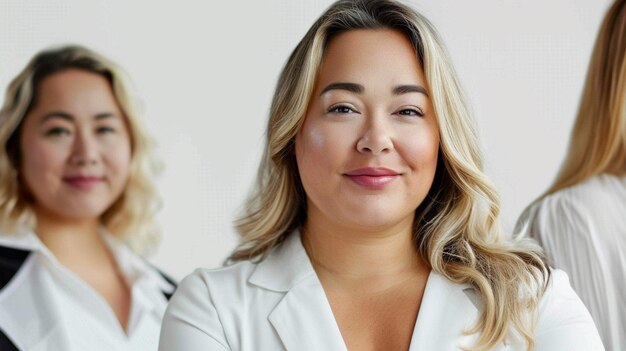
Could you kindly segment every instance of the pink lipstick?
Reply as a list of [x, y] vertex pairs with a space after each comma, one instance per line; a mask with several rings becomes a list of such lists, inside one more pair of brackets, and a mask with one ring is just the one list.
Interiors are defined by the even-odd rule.
[[103, 177], [93, 176], [69, 176], [63, 178], [63, 181], [73, 187], [82, 190], [88, 190], [103, 182]]
[[384, 167], [365, 167], [363, 168], [355, 169], [343, 174], [357, 184], [363, 187], [374, 190], [381, 189], [402, 175], [401, 173]]

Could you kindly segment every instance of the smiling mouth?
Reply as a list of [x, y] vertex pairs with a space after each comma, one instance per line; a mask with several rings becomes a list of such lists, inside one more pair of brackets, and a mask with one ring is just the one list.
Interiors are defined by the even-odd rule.
[[63, 177], [63, 181], [74, 188], [81, 190], [88, 190], [100, 184], [104, 181], [104, 177], [90, 176], [73, 176], [69, 177]]
[[344, 175], [358, 185], [365, 188], [375, 190], [381, 189], [401, 176], [401, 173], [388, 168], [376, 167], [366, 167], [357, 169], [344, 173]]

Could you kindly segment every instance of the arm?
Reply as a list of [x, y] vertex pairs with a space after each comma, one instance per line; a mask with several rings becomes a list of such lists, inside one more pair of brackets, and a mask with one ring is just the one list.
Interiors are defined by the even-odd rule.
[[182, 350], [189, 351], [212, 351], [225, 351], [230, 350], [224, 334], [223, 328], [211, 298], [207, 283], [200, 270], [196, 271], [184, 279], [178, 287], [167, 308], [162, 325], [159, 347], [160, 351]]

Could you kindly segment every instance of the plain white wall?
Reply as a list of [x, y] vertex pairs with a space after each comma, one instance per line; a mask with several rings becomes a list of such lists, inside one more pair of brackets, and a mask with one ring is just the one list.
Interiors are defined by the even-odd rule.
[[[158, 183], [165, 203], [160, 218], [164, 232], [162, 245], [152, 261], [177, 278], [181, 278], [198, 266], [211, 267], [219, 266], [238, 241], [231, 224], [253, 182], [261, 152], [267, 114], [276, 79], [289, 54], [312, 23], [333, 1], [201, 1], [156, 2], [152, 1], [57, 0], [47, 1], [0, 0], [0, 86], [2, 91], [34, 53], [52, 44], [79, 43], [99, 51], [120, 63], [130, 74], [145, 104], [145, 118], [160, 146], [157, 152], [167, 166]], [[501, 194], [503, 227], [509, 232], [523, 208], [546, 188], [553, 179], [564, 154], [579, 98], [592, 45], [609, 0], [476, 0], [472, 1], [454, 0], [422, 1], [412, 0], [413, 4], [435, 24], [448, 47], [476, 117], [486, 160], [486, 170]]]

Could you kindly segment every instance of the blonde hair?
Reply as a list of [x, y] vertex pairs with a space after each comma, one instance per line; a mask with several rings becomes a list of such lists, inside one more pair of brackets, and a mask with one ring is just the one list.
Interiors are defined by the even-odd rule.
[[423, 67], [441, 133], [438, 169], [427, 199], [416, 209], [414, 232], [415, 245], [434, 271], [457, 283], [472, 283], [482, 297], [484, 308], [479, 320], [467, 333], [481, 333], [474, 350], [491, 349], [502, 342], [513, 328], [532, 349], [534, 328], [538, 304], [550, 276], [544, 257], [537, 246], [525, 238], [513, 243], [506, 243], [499, 226], [499, 201], [496, 193], [482, 171], [482, 163], [477, 136], [458, 81], [445, 49], [435, 30], [428, 20], [407, 6], [392, 0], [340, 0], [332, 5], [312, 26], [290, 56], [279, 78], [270, 111], [265, 152], [259, 168], [256, 187], [247, 201], [244, 215], [235, 223], [243, 241], [231, 256], [232, 261], [261, 258], [306, 220], [306, 196], [299, 177], [294, 150], [295, 137], [302, 125], [326, 46], [339, 33], [356, 29], [389, 28], [403, 32], [411, 42]]
[[578, 184], [598, 174], [606, 173], [622, 176], [626, 175], [626, 0], [618, 0], [610, 8], [603, 22], [594, 48], [578, 113], [571, 137], [568, 152], [554, 183], [541, 198], [565, 188]]
[[115, 97], [125, 116], [130, 133], [132, 155], [128, 182], [122, 194], [101, 216], [101, 222], [110, 232], [123, 239], [138, 253], [145, 254], [157, 245], [159, 236], [158, 229], [154, 222], [154, 214], [160, 207], [160, 201], [153, 183], [153, 176], [158, 172], [160, 165], [153, 157], [152, 152], [154, 143], [141, 124], [138, 108], [129, 79], [118, 65], [89, 49], [79, 46], [66, 46], [43, 51], [34, 56], [24, 69], [12, 80], [7, 89], [4, 104], [0, 110], [0, 143], [3, 147], [0, 151], [0, 229], [5, 233], [17, 233], [27, 230], [34, 230], [36, 226], [36, 219], [32, 210], [30, 196], [25, 189], [19, 176], [21, 158], [20, 141], [21, 127], [25, 116], [36, 101], [38, 85], [45, 77], [67, 69], [80, 69], [106, 77], [110, 83]]

